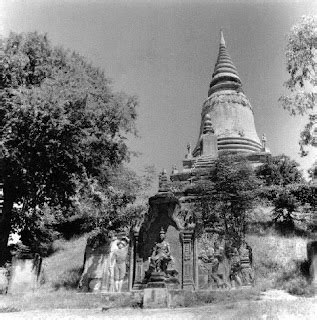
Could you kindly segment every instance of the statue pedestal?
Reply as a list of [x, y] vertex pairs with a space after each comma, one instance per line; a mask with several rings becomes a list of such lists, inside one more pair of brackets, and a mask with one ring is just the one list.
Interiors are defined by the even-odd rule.
[[166, 288], [159, 288], [155, 287], [157, 288], [144, 288], [143, 307], [146, 308], [164, 308], [168, 307], [168, 293]]
[[316, 295], [317, 293], [317, 241], [311, 241], [307, 243], [307, 255], [310, 267], [309, 272], [310, 270], [310, 273], [311, 283], [314, 289]]
[[152, 272], [147, 285], [147, 288], [166, 288], [165, 279], [166, 281], [166, 276], [164, 272]]

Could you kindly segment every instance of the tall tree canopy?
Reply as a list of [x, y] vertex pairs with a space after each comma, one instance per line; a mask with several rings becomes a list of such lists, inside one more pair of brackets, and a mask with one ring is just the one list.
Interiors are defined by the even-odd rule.
[[4, 156], [4, 207], [0, 219], [0, 265], [4, 260], [4, 253], [11, 228], [13, 203], [22, 203], [24, 213], [34, 212], [43, 204], [67, 206], [75, 193], [79, 183], [86, 183], [92, 180], [98, 181], [101, 186], [107, 186], [109, 181], [109, 169], [129, 159], [130, 153], [126, 144], [126, 134], [136, 134], [135, 125], [137, 98], [112, 92], [111, 84], [102, 71], [92, 65], [81, 55], [51, 45], [46, 36], [34, 32], [25, 34], [12, 33], [6, 38], [1, 39], [2, 53], [0, 57], [0, 139]]
[[268, 157], [264, 163], [256, 169], [256, 175], [268, 186], [276, 185], [281, 186], [285, 186], [289, 184], [299, 183], [303, 183], [304, 181], [302, 173], [299, 169], [299, 165], [296, 161], [292, 160], [288, 156], [284, 155], [280, 155], [276, 156]]
[[244, 157], [237, 155], [224, 155], [215, 161], [215, 166], [210, 176], [210, 179], [199, 184], [201, 196], [198, 210], [202, 215], [202, 220], [205, 226], [216, 225], [220, 222], [221, 228], [225, 233], [237, 238], [238, 241], [244, 236], [246, 224], [246, 215], [247, 211], [253, 208], [257, 194], [255, 190], [260, 186], [260, 182], [256, 176], [254, 171], [251, 166]]
[[291, 115], [308, 115], [309, 119], [305, 127], [301, 133], [300, 140], [302, 147], [302, 156], [307, 153], [304, 149], [305, 145], [317, 144], [317, 141], [314, 142], [313, 136], [317, 117], [316, 103], [317, 99], [317, 44], [317, 17], [313, 16], [303, 16], [299, 23], [293, 26], [288, 36], [288, 41], [286, 49], [287, 68], [290, 78], [285, 83], [286, 88], [290, 90], [290, 94], [282, 96], [280, 100], [283, 107], [290, 112]]

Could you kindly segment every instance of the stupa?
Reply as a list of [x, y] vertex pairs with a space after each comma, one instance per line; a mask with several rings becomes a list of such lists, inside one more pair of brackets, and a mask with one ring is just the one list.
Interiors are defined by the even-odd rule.
[[[200, 128], [197, 142], [193, 151], [190, 144], [187, 145], [187, 153], [183, 162], [183, 170], [178, 170], [174, 165], [170, 177], [164, 169], [160, 175], [158, 193], [149, 199], [149, 209], [140, 228], [135, 230], [133, 237], [133, 266], [131, 270], [131, 282], [134, 290], [165, 286], [169, 289], [202, 290], [230, 288], [235, 277], [238, 285], [249, 285], [253, 282], [252, 256], [251, 249], [246, 243], [234, 244], [231, 235], [227, 234], [220, 218], [219, 223], [212, 223], [204, 232], [199, 231], [199, 214], [194, 204], [201, 195], [194, 192], [196, 182], [210, 178], [216, 160], [222, 153], [239, 154], [245, 157], [255, 166], [263, 162], [270, 153], [267, 148], [265, 135], [259, 138], [255, 127], [253, 109], [242, 88], [242, 82], [229, 54], [225, 42], [223, 34], [221, 31], [218, 57], [215, 65], [207, 96], [202, 107]], [[162, 269], [153, 271], [153, 259], [161, 259], [167, 263]], [[224, 274], [217, 268], [217, 263], [226, 265]], [[235, 260], [240, 261], [239, 273], [234, 271]], [[161, 247], [161, 253], [156, 254], [157, 242]], [[160, 232], [164, 232], [164, 237], [160, 239]]]
[[242, 83], [237, 70], [228, 52], [222, 31], [221, 31], [218, 57], [214, 69], [208, 92], [208, 97], [204, 102], [202, 108], [200, 129], [197, 143], [193, 151], [189, 150], [183, 163], [185, 171], [201, 168], [205, 168], [211, 165], [214, 159], [220, 154], [225, 152], [230, 153], [242, 153], [252, 161], [255, 165], [262, 162], [265, 156], [271, 153], [266, 145], [266, 139], [264, 134], [260, 140], [256, 131], [252, 106], [243, 91], [242, 87]]

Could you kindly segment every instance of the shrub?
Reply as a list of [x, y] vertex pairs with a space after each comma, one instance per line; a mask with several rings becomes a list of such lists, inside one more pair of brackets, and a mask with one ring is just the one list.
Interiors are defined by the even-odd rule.
[[284, 286], [284, 290], [293, 295], [306, 296], [312, 296], [314, 293], [314, 291], [312, 287], [308, 282], [307, 279], [302, 276], [298, 276], [297, 278], [294, 278], [287, 282]]
[[71, 289], [76, 289], [78, 286], [82, 272], [82, 268], [73, 268], [73, 269], [65, 271], [58, 279], [53, 285], [56, 290], [63, 288], [68, 290]]
[[288, 265], [284, 267], [279, 275], [276, 280], [276, 287], [286, 290], [289, 294], [304, 296], [310, 296], [314, 294], [312, 286], [310, 285], [309, 276], [309, 268], [307, 260], [292, 260]]

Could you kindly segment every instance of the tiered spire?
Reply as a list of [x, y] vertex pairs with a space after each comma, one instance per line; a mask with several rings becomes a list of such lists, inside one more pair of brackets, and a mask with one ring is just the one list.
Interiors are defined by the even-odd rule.
[[222, 30], [221, 29], [220, 35], [220, 39], [219, 52], [217, 61], [215, 65], [214, 71], [210, 85], [210, 90], [209, 88], [208, 96], [215, 92], [223, 90], [234, 90], [238, 92], [242, 92], [242, 84], [240, 79], [236, 68], [233, 63], [226, 47], [226, 46]]

